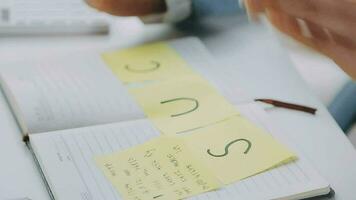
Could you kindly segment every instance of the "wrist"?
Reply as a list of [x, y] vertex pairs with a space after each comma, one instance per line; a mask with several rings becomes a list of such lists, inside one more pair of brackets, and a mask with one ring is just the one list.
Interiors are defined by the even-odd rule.
[[192, 10], [191, 5], [191, 0], [165, 0], [165, 2], [166, 12], [164, 13], [149, 15], [141, 17], [140, 17], [143, 22], [146, 23], [153, 23], [166, 22], [175, 23], [183, 20], [187, 18], [191, 15]]

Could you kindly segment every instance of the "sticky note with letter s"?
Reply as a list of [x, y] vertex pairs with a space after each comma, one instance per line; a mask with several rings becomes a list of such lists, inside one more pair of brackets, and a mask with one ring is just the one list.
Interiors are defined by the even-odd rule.
[[200, 129], [189, 132], [189, 134], [183, 136], [198, 158], [201, 158], [213, 172], [224, 184], [228, 184], [254, 175], [275, 167], [285, 162], [291, 161], [296, 159], [295, 154], [262, 129], [258, 128], [246, 119], [240, 116], [236, 116], [223, 122], [219, 123]]
[[130, 90], [136, 100], [142, 107], [146, 115], [163, 134], [174, 134], [200, 127], [219, 121], [238, 114], [237, 110], [230, 103], [226, 101], [224, 97], [218, 93], [218, 91], [205, 80], [197, 75], [186, 76], [173, 79], [175, 80], [164, 81], [139, 88], [135, 88]]
[[188, 65], [174, 49], [164, 42], [157, 42], [159, 43], [154, 43], [111, 52], [102, 53], [102, 58], [117, 77], [123, 82], [128, 83], [169, 79], [182, 75], [192, 73], [192, 71]]
[[215, 176], [201, 163], [193, 157], [190, 150], [181, 138], [164, 136], [161, 136], [144, 144], [136, 146], [130, 149], [110, 155], [96, 158], [97, 165], [101, 168], [105, 175], [111, 182], [125, 200], [170, 200], [181, 199], [219, 188], [221, 184]]

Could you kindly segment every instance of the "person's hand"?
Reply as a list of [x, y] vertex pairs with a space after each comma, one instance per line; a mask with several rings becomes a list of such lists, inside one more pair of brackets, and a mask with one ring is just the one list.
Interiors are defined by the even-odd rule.
[[151, 14], [160, 13], [165, 12], [166, 8], [165, 1], [163, 0], [86, 0], [87, 3], [91, 6], [97, 9], [108, 13], [113, 15], [124, 16], [145, 16]]
[[279, 29], [301, 42], [318, 50], [331, 58], [351, 76], [356, 80], [356, 0], [245, 0], [246, 6], [249, 12], [252, 16], [260, 12], [265, 12], [271, 23]]

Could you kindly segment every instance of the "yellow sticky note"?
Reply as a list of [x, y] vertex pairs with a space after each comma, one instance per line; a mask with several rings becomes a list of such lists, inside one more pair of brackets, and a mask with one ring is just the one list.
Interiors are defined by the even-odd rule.
[[162, 136], [144, 144], [132, 148], [112, 155], [100, 157], [96, 159], [97, 164], [125, 200], [170, 200], [181, 199], [219, 188], [221, 184], [215, 176], [201, 163], [192, 156], [190, 151], [183, 140], [175, 137]]
[[145, 86], [146, 87], [130, 89], [130, 91], [143, 109], [146, 115], [163, 134], [174, 134], [204, 126], [227, 118], [238, 114], [235, 108], [206, 81], [199, 76], [191, 75], [188, 76], [177, 78], [173, 80], [161, 82]]
[[284, 162], [292, 161], [296, 158], [295, 154], [278, 142], [271, 136], [242, 117], [237, 116], [220, 123], [190, 132], [189, 135], [183, 135], [187, 143], [194, 151], [197, 157], [201, 158], [214, 173], [225, 185], [251, 176], [272, 168]]
[[120, 80], [126, 83], [160, 80], [169, 79], [186, 74], [192, 73], [192, 71], [187, 64], [176, 51], [167, 44], [168, 43], [160, 42], [158, 43], [148, 44], [119, 51], [109, 52], [102, 54], [103, 59], [109, 67]]

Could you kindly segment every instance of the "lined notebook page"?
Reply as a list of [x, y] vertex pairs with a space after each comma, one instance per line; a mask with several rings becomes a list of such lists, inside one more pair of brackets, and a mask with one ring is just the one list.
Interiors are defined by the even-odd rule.
[[1, 74], [3, 87], [7, 87], [7, 97], [12, 96], [11, 102], [13, 107], [18, 110], [17, 117], [21, 119], [23, 128], [25, 132], [34, 133], [73, 128], [121, 121], [142, 118], [144, 116], [141, 110], [128, 93], [126, 89], [105, 65], [98, 54], [80, 54], [59, 58], [38, 60], [31, 63], [17, 63]]
[[[159, 136], [159, 134], [148, 121], [143, 120], [84, 128], [40, 134], [31, 136], [31, 142], [35, 152], [38, 157], [44, 172], [56, 198], [61, 200], [72, 199], [80, 199], [87, 200], [94, 199], [107, 200], [120, 199], [120, 197], [96, 166], [93, 159], [94, 156], [108, 153], [124, 149], [144, 142], [151, 138]], [[300, 159], [295, 162], [269, 171], [230, 185], [220, 190], [199, 195], [190, 199], [204, 200], [241, 199], [257, 200], [260, 199], [294, 199], [292, 198], [281, 198], [297, 194], [314, 191], [327, 188], [328, 184], [307, 163], [297, 150]], [[247, 114], [248, 118], [265, 128], [267, 121], [256, 110], [255, 104], [238, 106], [240, 112]], [[277, 132], [276, 136], [279, 140], [279, 135]]]
[[56, 199], [65, 200], [72, 199], [81, 200], [108, 200], [121, 199], [110, 183], [95, 164], [94, 159], [95, 156], [105, 154], [135, 146], [160, 135], [151, 125], [149, 121], [145, 120], [140, 120], [121, 123], [113, 124], [62, 131], [31, 135], [31, 143], [47, 179]]
[[[12, 97], [10, 103], [12, 103], [13, 110], [17, 110], [16, 115], [24, 132], [35, 133], [74, 128], [123, 121], [142, 118], [143, 114], [121, 83], [112, 73], [104, 63], [98, 53], [80, 52], [56, 58], [37, 60], [30, 62], [21, 62], [10, 65], [9, 70], [1, 73], [2, 85], [7, 91], [7, 97]], [[169, 45], [176, 50], [197, 73], [200, 74], [219, 90], [222, 95], [232, 103], [237, 103], [242, 101], [246, 101], [246, 94], [239, 88], [235, 77], [237, 72], [234, 67], [224, 66], [220, 66], [212, 57], [206, 48], [198, 38], [185, 38], [171, 41], [170, 40]]]

